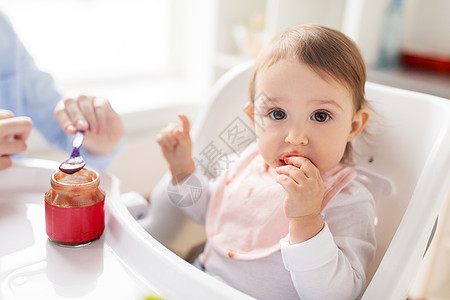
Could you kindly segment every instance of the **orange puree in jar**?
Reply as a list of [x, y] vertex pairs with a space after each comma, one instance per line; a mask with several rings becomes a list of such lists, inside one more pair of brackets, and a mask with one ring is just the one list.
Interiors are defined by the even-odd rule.
[[51, 180], [51, 188], [45, 195], [46, 230], [48, 235], [51, 240], [57, 243], [70, 246], [76, 246], [88, 243], [99, 238], [104, 229], [104, 205], [105, 193], [99, 186], [100, 181], [99, 175], [95, 170], [83, 169], [75, 173], [68, 174], [58, 171], [53, 174]]

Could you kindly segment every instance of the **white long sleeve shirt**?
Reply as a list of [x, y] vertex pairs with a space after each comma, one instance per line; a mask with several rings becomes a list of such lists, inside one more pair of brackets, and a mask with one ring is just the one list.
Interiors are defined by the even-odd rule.
[[[267, 255], [253, 259], [237, 259], [231, 255], [225, 255], [212, 245], [209, 237], [204, 251], [199, 257], [204, 266], [207, 273], [256, 298], [261, 299], [353, 299], [359, 298], [365, 286], [365, 272], [375, 253], [376, 243], [374, 231], [375, 206], [373, 198], [366, 188], [356, 180], [352, 180], [329, 202], [322, 212], [325, 222], [324, 228], [316, 236], [302, 243], [290, 245], [288, 234], [279, 241], [279, 249]], [[211, 198], [214, 192], [209, 181], [200, 171], [196, 171], [191, 177], [196, 179], [194, 184], [196, 193], [191, 195], [194, 205], [182, 208], [193, 220], [201, 224], [206, 224]], [[176, 187], [170, 185], [169, 190], [175, 190], [179, 193], [193, 193], [192, 181], [186, 180]], [[248, 158], [243, 155], [243, 162]], [[254, 175], [254, 169], [249, 173]]]

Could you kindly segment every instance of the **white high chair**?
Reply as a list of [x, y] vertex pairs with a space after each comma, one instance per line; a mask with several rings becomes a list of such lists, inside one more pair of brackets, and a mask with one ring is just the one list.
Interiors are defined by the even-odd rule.
[[[450, 186], [450, 100], [414, 92], [368, 83], [366, 87], [366, 97], [378, 116], [369, 121], [368, 127], [375, 130], [371, 147], [356, 146], [357, 151], [361, 153], [359, 164], [370, 179], [372, 171], [388, 179], [373, 183], [371, 189], [376, 197], [377, 208], [376, 233], [378, 245], [376, 255], [367, 275], [368, 285], [361, 299], [405, 299], [418, 270], [441, 206], [445, 200]], [[232, 159], [218, 158], [225, 154], [237, 155], [253, 136], [249, 119], [245, 112], [245, 106], [248, 101], [248, 83], [250, 76], [251, 63], [236, 67], [223, 76], [216, 84], [209, 101], [200, 113], [191, 132], [194, 146], [193, 154], [199, 166], [210, 177], [218, 176]], [[150, 219], [146, 230], [164, 244], [183, 222], [184, 217], [175, 206], [169, 203], [158, 201], [158, 194], [167, 193], [166, 186], [158, 184], [152, 193]], [[214, 166], [216, 161], [220, 167]]]

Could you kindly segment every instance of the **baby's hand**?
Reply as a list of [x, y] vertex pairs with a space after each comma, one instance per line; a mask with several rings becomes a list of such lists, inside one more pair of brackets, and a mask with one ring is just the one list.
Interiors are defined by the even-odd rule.
[[170, 124], [161, 130], [156, 139], [162, 150], [163, 154], [169, 165], [170, 170], [174, 178], [173, 183], [179, 182], [195, 171], [195, 164], [192, 158], [192, 144], [189, 132], [190, 130], [190, 124], [188, 118], [182, 114], [177, 115], [181, 121], [181, 127], [176, 124]]
[[286, 197], [284, 205], [285, 213], [290, 222], [290, 229], [291, 243], [296, 243], [301, 242], [310, 238], [317, 234], [323, 227], [323, 219], [320, 213], [320, 210], [324, 195], [324, 185], [318, 169], [311, 161], [303, 157], [290, 157], [286, 159], [287, 165], [275, 169], [278, 174], [277, 182], [282, 185], [286, 192]]

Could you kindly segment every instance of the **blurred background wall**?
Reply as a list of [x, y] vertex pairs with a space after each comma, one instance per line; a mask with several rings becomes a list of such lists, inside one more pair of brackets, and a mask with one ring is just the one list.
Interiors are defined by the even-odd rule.
[[[0, 8], [8, 14], [18, 33], [40, 67], [52, 73], [65, 96], [84, 93], [107, 97], [123, 116], [129, 140], [123, 152], [111, 169], [122, 181], [122, 189], [148, 194], [165, 165], [154, 144], [154, 134], [169, 121], [176, 121], [176, 113], [182, 111], [194, 119], [199, 106], [204, 102], [213, 83], [224, 73], [235, 65], [253, 59], [264, 44], [287, 27], [302, 23], [318, 23], [341, 30], [355, 40], [362, 52], [368, 68], [368, 80], [450, 98], [450, 0], [314, 0], [188, 0], [0, 0]], [[58, 159], [61, 154], [48, 148], [38, 135], [34, 133], [30, 145], [29, 156], [42, 156]], [[138, 167], [151, 162], [151, 173], [140, 174]], [[137, 176], [121, 176], [134, 171]]]
[[[27, 48], [34, 57], [39, 67], [52, 73], [61, 91], [67, 96], [82, 93], [107, 97], [123, 118], [127, 133], [127, 143], [109, 171], [121, 180], [121, 192], [136, 191], [146, 197], [167, 168], [155, 140], [156, 133], [170, 121], [177, 121], [176, 114], [183, 111], [194, 121], [198, 110], [207, 99], [209, 90], [216, 80], [230, 68], [253, 59], [264, 44], [287, 27], [303, 23], [319, 23], [342, 31], [355, 40], [361, 50], [367, 65], [369, 81], [450, 98], [450, 1], [444, 0], [249, 0], [0, 0], [0, 9], [7, 13]], [[445, 228], [440, 231], [447, 246], [438, 245], [421, 273], [421, 277], [411, 297], [433, 299], [450, 299], [448, 283], [450, 276], [450, 231]], [[32, 132], [27, 156], [61, 161], [66, 155], [47, 146], [38, 133]], [[437, 264], [436, 257], [441, 257]]]

